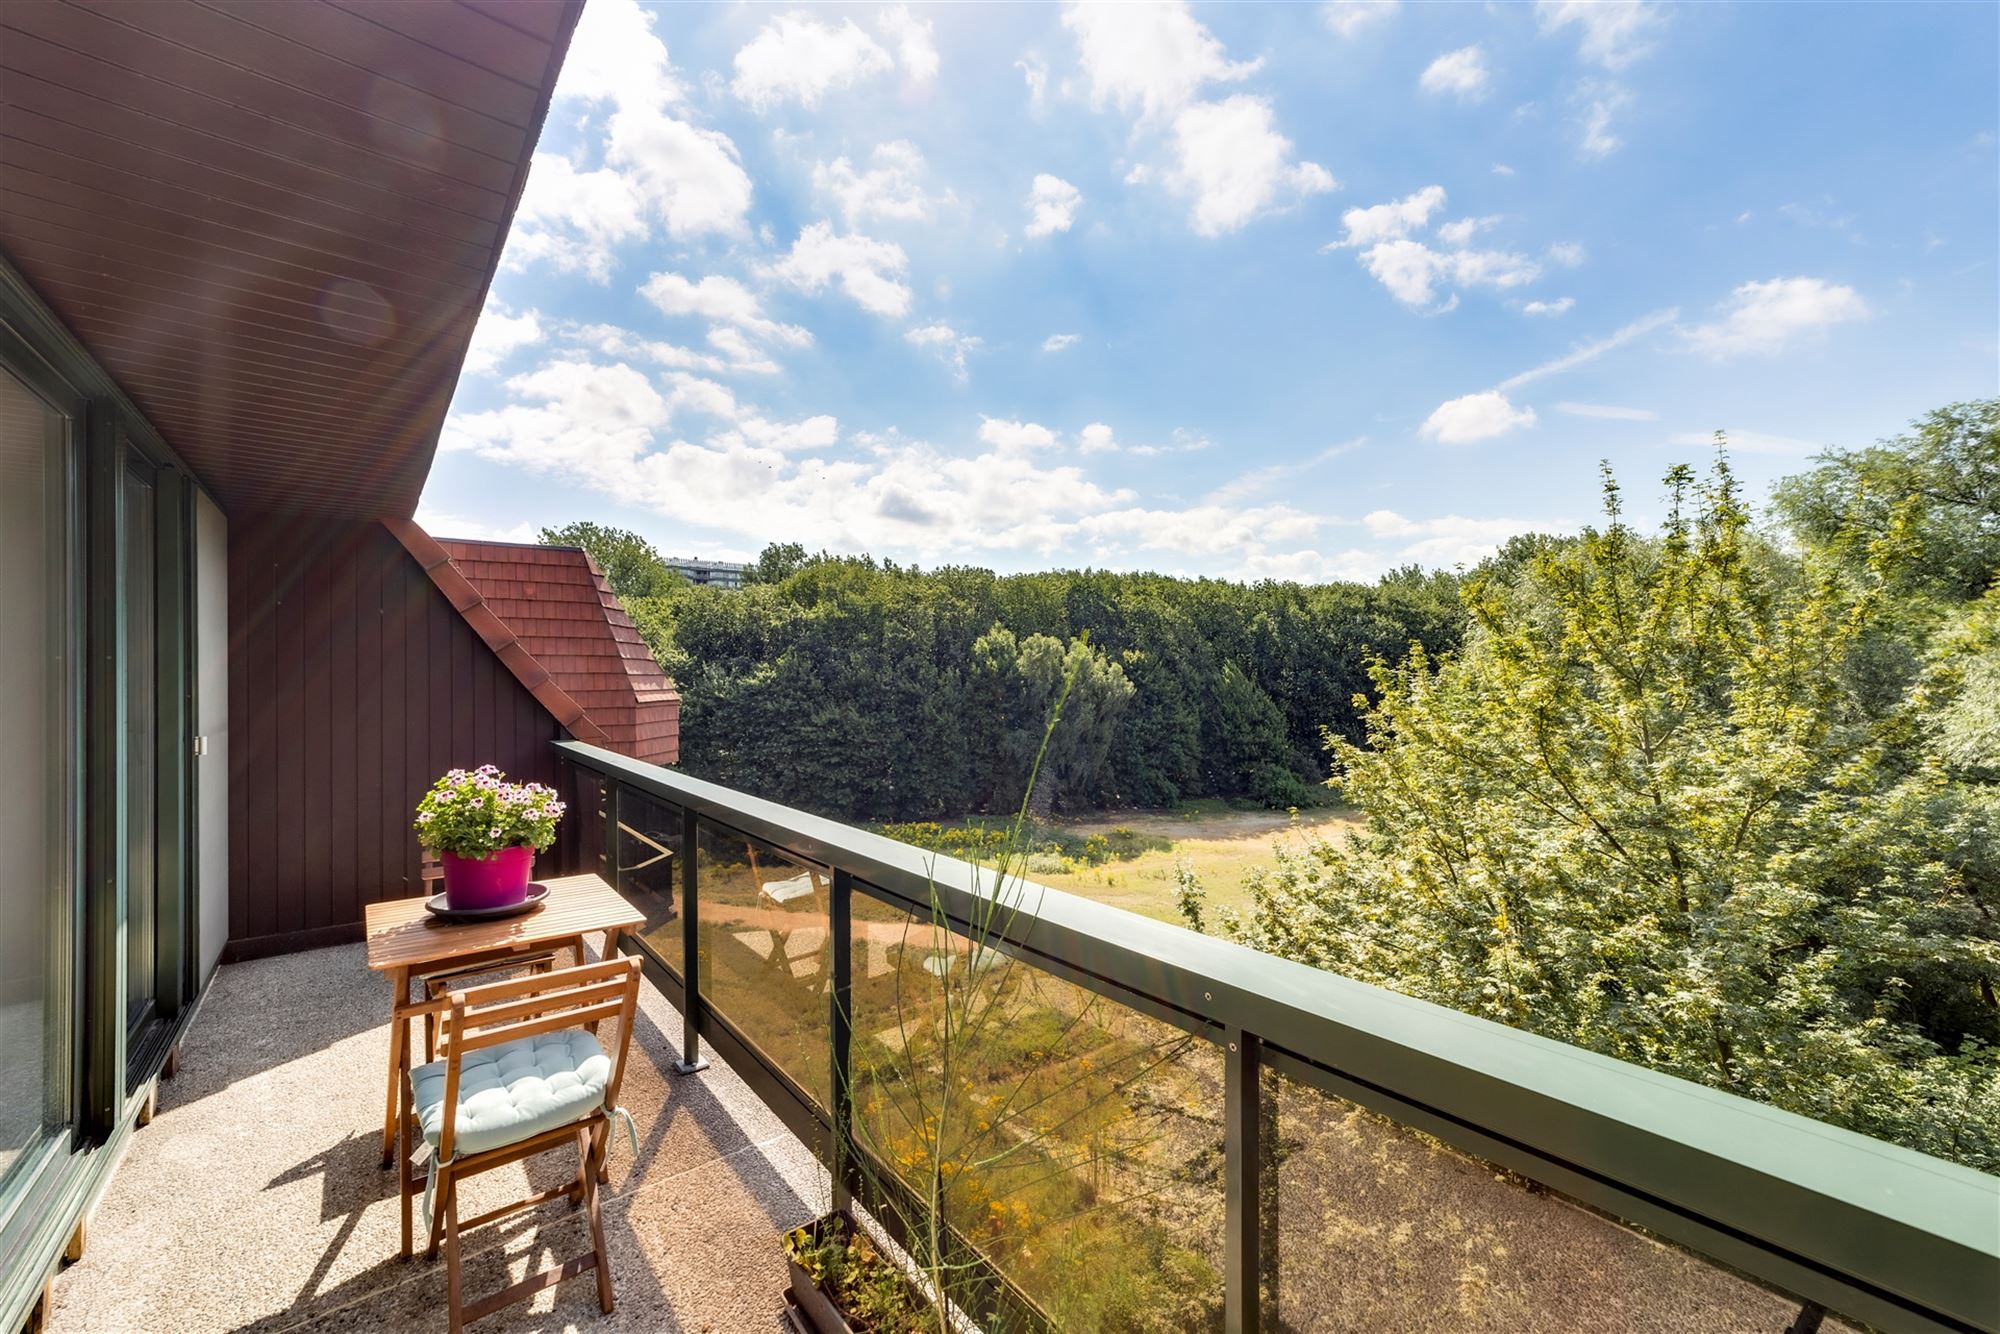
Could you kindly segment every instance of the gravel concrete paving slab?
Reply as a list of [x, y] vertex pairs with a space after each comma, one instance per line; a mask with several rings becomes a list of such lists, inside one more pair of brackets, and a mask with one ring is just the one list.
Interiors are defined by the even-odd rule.
[[[365, 968], [361, 946], [346, 946], [223, 967], [186, 1038], [178, 1077], [162, 1083], [156, 1119], [135, 1136], [89, 1226], [87, 1255], [57, 1279], [51, 1334], [154, 1334], [159, 1331], [444, 1330], [444, 1262], [402, 1261], [396, 1175], [377, 1166], [386, 1073], [389, 987]], [[601, 1318], [591, 1278], [578, 1277], [479, 1323], [477, 1330], [775, 1330], [785, 1276], [779, 1233], [810, 1218], [825, 1186], [808, 1152], [720, 1060], [695, 1077], [671, 1074], [680, 1019], [664, 997], [645, 987], [621, 1099], [634, 1115], [640, 1146], [636, 1161], [622, 1131], [614, 1138], [603, 1208], [619, 1309]], [[582, 1215], [557, 1202], [465, 1235], [467, 1295], [486, 1293], [549, 1261], [588, 1249]], [[461, 1212], [476, 1212], [565, 1179], [574, 1161], [555, 1153], [466, 1182]]]

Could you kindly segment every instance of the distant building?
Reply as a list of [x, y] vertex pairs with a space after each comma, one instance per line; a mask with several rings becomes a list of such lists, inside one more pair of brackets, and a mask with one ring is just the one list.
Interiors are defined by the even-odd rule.
[[749, 566], [744, 563], [688, 558], [665, 557], [665, 563], [695, 584], [734, 589], [742, 587]]

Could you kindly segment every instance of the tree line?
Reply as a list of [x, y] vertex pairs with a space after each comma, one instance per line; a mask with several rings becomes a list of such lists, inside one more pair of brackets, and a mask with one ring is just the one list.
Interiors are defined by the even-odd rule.
[[948, 818], [1016, 806], [1056, 688], [1075, 668], [1077, 678], [1035, 799], [1042, 810], [1111, 805], [1168, 806], [1191, 797], [1249, 798], [1276, 808], [1327, 800], [1324, 732], [1360, 741], [1364, 728], [1355, 698], [1371, 691], [1370, 660], [1400, 661], [1413, 645], [1434, 656], [1455, 648], [1466, 626], [1455, 575], [1401, 569], [1372, 584], [1253, 583], [1086, 570], [1007, 575], [965, 566], [923, 570], [869, 558], [809, 554], [796, 543], [767, 547], [739, 591], [694, 586], [669, 569], [643, 537], [584, 522], [542, 531], [542, 540], [589, 549], [682, 695], [681, 763], [690, 773], [829, 815], [874, 821]]

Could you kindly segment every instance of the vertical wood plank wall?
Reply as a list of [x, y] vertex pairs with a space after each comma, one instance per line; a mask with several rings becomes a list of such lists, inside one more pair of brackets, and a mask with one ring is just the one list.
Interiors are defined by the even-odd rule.
[[[379, 523], [232, 513], [229, 530], [229, 870], [229, 961], [359, 939], [363, 904], [418, 893], [418, 848], [411, 826], [416, 800], [435, 777], [451, 767], [495, 763], [514, 778], [563, 786], [549, 742], [565, 734], [552, 717], [491, 653], [402, 547]], [[580, 812], [573, 800], [564, 840], [541, 857], [547, 868], [565, 866]]]

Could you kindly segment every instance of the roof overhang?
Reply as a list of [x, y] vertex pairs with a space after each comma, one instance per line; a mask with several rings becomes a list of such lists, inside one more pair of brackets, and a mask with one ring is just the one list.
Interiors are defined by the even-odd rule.
[[0, 250], [227, 509], [300, 510], [357, 517], [406, 517], [414, 511], [583, 0], [290, 0], [283, 4], [178, 0], [88, 8], [51, 0], [13, 0], [0, 8]]

